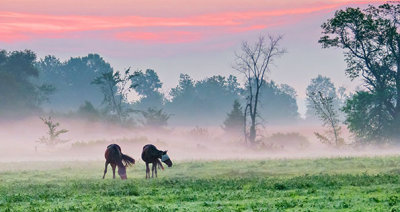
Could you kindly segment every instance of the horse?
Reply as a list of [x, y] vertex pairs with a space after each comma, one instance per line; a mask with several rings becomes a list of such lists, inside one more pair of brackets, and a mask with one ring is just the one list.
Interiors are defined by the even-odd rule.
[[142, 156], [141, 154], [142, 159], [146, 164], [146, 179], [150, 178], [150, 174], [149, 163], [152, 163], [152, 179], [155, 171], [155, 175], [157, 178], [157, 165], [164, 169], [160, 160], [164, 163], [169, 167], [173, 166], [172, 165], [172, 162], [167, 154], [167, 151], [162, 151], [158, 150], [155, 146], [151, 144], [148, 144], [143, 147]]
[[122, 154], [120, 146], [116, 144], [112, 144], [108, 145], [106, 150], [105, 153], [105, 157], [106, 161], [105, 164], [105, 168], [103, 178], [104, 179], [107, 172], [108, 163], [109, 165], [110, 163], [113, 171], [113, 179], [115, 179], [115, 169], [117, 165], [118, 167], [118, 173], [120, 176], [122, 180], [128, 179], [127, 178], [126, 171], [126, 167], [135, 164], [135, 160], [129, 156], [124, 154]]

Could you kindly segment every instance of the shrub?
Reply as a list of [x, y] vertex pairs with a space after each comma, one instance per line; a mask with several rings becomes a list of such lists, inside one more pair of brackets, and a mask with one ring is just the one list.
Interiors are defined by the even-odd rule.
[[308, 147], [309, 143], [308, 139], [304, 136], [298, 133], [294, 132], [290, 133], [276, 133], [260, 141], [265, 145], [263, 146], [267, 146], [284, 149], [285, 148], [303, 148]]

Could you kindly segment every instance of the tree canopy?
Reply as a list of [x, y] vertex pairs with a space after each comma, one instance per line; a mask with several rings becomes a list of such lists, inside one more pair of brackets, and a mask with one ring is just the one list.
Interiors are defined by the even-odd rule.
[[171, 89], [170, 93], [171, 99], [167, 102], [165, 106], [168, 113], [172, 114], [171, 118], [171, 122], [175, 121], [176, 124], [181, 124], [189, 122], [207, 125], [214, 124], [222, 121], [226, 112], [230, 109], [232, 102], [236, 99], [240, 99], [239, 95], [240, 89], [236, 77], [233, 76], [225, 77], [219, 75], [206, 78], [197, 82], [188, 75], [181, 73], [179, 83], [176, 87]]
[[162, 87], [162, 83], [159, 78], [156, 72], [151, 69], [147, 69], [144, 73], [142, 70], [135, 71], [131, 79], [132, 83], [131, 85], [134, 90], [140, 95], [140, 100], [134, 104], [134, 107], [139, 110], [147, 110], [152, 107], [153, 109], [158, 108], [158, 109], [162, 108], [165, 100], [164, 94], [160, 90]]
[[[232, 103], [236, 100], [244, 105], [246, 89], [241, 87], [235, 76], [231, 75], [227, 77], [217, 75], [197, 81], [193, 80], [189, 75], [181, 74], [179, 84], [171, 90], [170, 94], [171, 98], [165, 105], [166, 111], [172, 115], [170, 121], [175, 124], [192, 123], [196, 123], [205, 125], [209, 125], [221, 122], [225, 119], [225, 114], [231, 111]], [[285, 84], [279, 85], [272, 81], [268, 82], [264, 81], [260, 89], [262, 93], [259, 98], [259, 116], [264, 117], [266, 124], [272, 124], [292, 122], [298, 119], [298, 109], [296, 101], [296, 93], [293, 88]]]
[[[157, 72], [151, 69], [123, 72], [115, 71], [99, 54], [90, 54], [84, 57], [72, 57], [64, 62], [50, 55], [38, 60], [34, 52], [28, 50], [11, 52], [0, 51], [0, 116], [15, 114], [24, 115], [21, 110], [29, 114], [41, 111], [52, 111], [57, 114], [67, 113], [74, 117], [86, 118], [90, 120], [113, 120], [133, 123], [133, 118], [138, 118], [137, 123], [140, 123], [140, 114], [146, 114], [147, 118], [158, 117], [164, 126], [168, 123], [182, 125], [190, 124], [197, 125], [221, 125], [226, 115], [232, 108], [232, 104], [236, 99], [239, 104], [245, 104], [246, 86], [242, 87], [238, 81], [237, 77], [232, 75], [227, 76], [215, 75], [196, 81], [186, 74], [181, 74], [178, 85], [171, 89], [167, 99], [161, 89], [163, 84], [159, 78]], [[280, 120], [292, 120], [298, 117], [295, 89], [287, 85], [279, 85], [273, 82], [263, 81], [263, 85], [259, 88], [264, 92], [259, 97], [259, 113], [270, 123], [276, 123]], [[139, 95], [140, 99], [135, 102], [127, 97], [134, 91]]]
[[100, 76], [104, 73], [113, 72], [113, 68], [103, 58], [97, 54], [89, 54], [84, 57], [71, 57], [68, 61], [62, 62], [55, 57], [49, 55], [37, 62], [36, 67], [39, 69], [40, 73], [39, 77], [41, 82], [48, 82], [55, 86], [56, 91], [56, 95], [51, 96], [49, 105], [47, 107], [57, 111], [62, 111], [75, 110], [86, 101], [90, 101], [93, 105], [98, 106], [102, 103], [103, 96], [99, 89], [91, 84], [91, 83], [95, 78]]
[[315, 107], [314, 103], [313, 98], [314, 97], [320, 93], [326, 98], [331, 98], [332, 100], [332, 106], [333, 106], [335, 110], [339, 110], [341, 107], [340, 101], [338, 97], [336, 88], [330, 78], [320, 75], [318, 75], [318, 76], [312, 79], [306, 89], [307, 100], [307, 107], [306, 116], [307, 120], [312, 121], [316, 120], [318, 118], [316, 114]]
[[[352, 79], [360, 77], [364, 80], [365, 91], [360, 91], [349, 100], [346, 105], [345, 111], [347, 115], [347, 122], [351, 131], [363, 138], [362, 141], [368, 142], [370, 141], [393, 140], [400, 138], [400, 36], [399, 30], [400, 4], [384, 4], [378, 7], [371, 6], [363, 10], [359, 8], [349, 8], [337, 11], [334, 16], [322, 25], [323, 35], [319, 41], [324, 48], [334, 47], [344, 49], [344, 54], [347, 65], [346, 73]], [[365, 119], [355, 118], [364, 112]], [[365, 105], [355, 105], [361, 103]], [[375, 131], [374, 135], [370, 134]]]
[[235, 100], [233, 104], [232, 110], [228, 113], [226, 118], [224, 122], [222, 127], [227, 134], [236, 135], [234, 136], [240, 135], [243, 133], [244, 123], [244, 118], [243, 109], [241, 106], [239, 101], [237, 100]]

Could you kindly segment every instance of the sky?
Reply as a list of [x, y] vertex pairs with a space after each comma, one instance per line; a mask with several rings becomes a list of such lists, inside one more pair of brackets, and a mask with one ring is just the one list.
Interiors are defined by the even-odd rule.
[[217, 74], [226, 76], [230, 74], [236, 75], [241, 82], [245, 79], [232, 68], [234, 52], [239, 50], [242, 41], [254, 42], [260, 35], [284, 35], [280, 46], [286, 49], [288, 53], [278, 59], [268, 75], [268, 79], [287, 84], [295, 88], [298, 95], [299, 112], [303, 115], [305, 111], [305, 90], [311, 79], [320, 74], [330, 77], [337, 86], [345, 86], [350, 92], [361, 85], [360, 81], [349, 81], [344, 72], [346, 65], [343, 59], [343, 52], [339, 49], [322, 49], [318, 41], [321, 34], [321, 24], [333, 16], [335, 11], [347, 7], [365, 7], [369, 4], [379, 4], [387, 1], [305, 0], [253, 0], [249, 1], [239, 0], [204, 0], [200, 1], [186, 0], [84, 0], [0, 0], [0, 48], [8, 51], [30, 49], [34, 51], [41, 57], [51, 54], [63, 60], [73, 57], [86, 55], [90, 53], [98, 53], [118, 71], [130, 67], [137, 69], [155, 69], [164, 85], [163, 90], [166, 92], [177, 85], [180, 73], [188, 74], [197, 80]]

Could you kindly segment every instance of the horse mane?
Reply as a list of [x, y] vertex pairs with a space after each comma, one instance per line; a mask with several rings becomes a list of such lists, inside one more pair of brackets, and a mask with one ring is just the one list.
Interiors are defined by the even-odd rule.
[[151, 155], [153, 157], [157, 158], [161, 158], [163, 151], [158, 150], [155, 146], [151, 144], [148, 144], [143, 147], [143, 151], [145, 151], [146, 148], [147, 150], [146, 149], [147, 153], [147, 154]]

